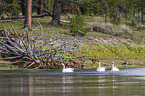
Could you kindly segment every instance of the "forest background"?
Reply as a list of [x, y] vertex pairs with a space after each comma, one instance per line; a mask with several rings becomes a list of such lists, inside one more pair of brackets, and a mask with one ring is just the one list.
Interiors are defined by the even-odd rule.
[[[124, 67], [131, 67], [144, 66], [145, 62], [144, 57], [145, 59], [145, 42], [144, 38], [145, 34], [145, 24], [144, 26], [145, 18], [144, 16], [145, 12], [145, 4], [144, 0], [0, 0], [0, 18], [1, 40], [0, 45], [1, 43], [1, 60], [4, 61], [10, 61], [10, 64], [14, 64], [18, 66], [29, 68], [60, 68], [60, 62], [64, 62], [68, 66], [72, 66], [77, 68], [81, 66], [81, 68], [96, 68], [96, 62], [98, 61], [102, 62], [104, 66], [108, 66], [110, 69], [111, 62], [114, 61], [117, 63], [117, 66]], [[75, 42], [79, 40], [79, 43], [69, 46], [70, 51], [64, 46], [70, 44], [68, 43], [62, 43], [58, 50], [53, 42], [54, 46], [50, 48], [51, 43], [41, 43], [44, 42], [48, 42], [46, 39], [50, 40], [53, 37], [58, 38], [57, 33], [61, 35], [65, 34], [68, 37], [66, 41], [68, 42], [70, 37], [74, 39], [70, 42]], [[27, 32], [32, 33], [38, 34], [42, 33], [42, 37], [45, 38], [42, 42], [35, 45], [41, 45], [41, 50], [35, 50], [39, 47], [30, 46], [30, 42], [26, 42], [34, 36], [28, 36]], [[22, 45], [14, 46], [12, 40], [12, 34], [15, 35], [17, 41], [18, 40], [23, 41]], [[52, 57], [42, 56], [41, 51], [46, 55], [47, 54], [52, 55]], [[23, 40], [25, 39], [20, 37], [26, 34], [27, 40]], [[8, 62], [5, 63], [1, 66], [9, 66]], [[11, 29], [18, 32], [11, 33]], [[24, 29], [28, 29], [26, 33], [24, 31]], [[59, 37], [62, 41], [64, 37]], [[46, 50], [52, 50], [47, 53], [46, 51]], [[34, 54], [39, 53], [35, 57]], [[39, 41], [43, 39], [38, 38]], [[7, 48], [9, 44], [11, 47]], [[73, 34], [72, 36], [67, 34]], [[75, 37], [78, 40], [74, 40]], [[53, 39], [54, 41], [59, 39]], [[43, 45], [49, 45], [47, 47]], [[18, 50], [19, 47], [22, 50]], [[12, 48], [14, 52], [12, 54]], [[25, 50], [29, 48], [31, 50]], [[73, 54], [71, 52], [73, 48]], [[87, 53], [85, 49], [88, 49]], [[45, 47], [45, 53], [44, 50], [44, 46]], [[18, 52], [20, 54], [15, 54]], [[56, 44], [59, 45], [60, 43]], [[78, 48], [84, 48], [82, 49]]]

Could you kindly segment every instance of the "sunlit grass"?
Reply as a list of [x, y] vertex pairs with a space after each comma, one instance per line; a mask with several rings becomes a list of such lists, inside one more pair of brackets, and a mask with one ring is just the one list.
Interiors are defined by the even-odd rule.
[[[119, 38], [125, 38], [127, 39], [130, 38], [134, 41], [128, 44], [122, 43], [124, 42], [120, 42], [117, 44], [103, 44], [99, 42], [94, 42], [90, 44], [91, 41], [88, 41], [88, 42], [81, 45], [89, 50], [89, 54], [84, 54], [87, 55], [95, 55], [97, 56], [97, 60], [99, 60], [102, 62], [109, 64], [111, 64], [112, 61], [115, 61], [118, 67], [120, 65], [126, 60], [132, 63], [137, 61], [140, 62], [145, 62], [144, 60], [145, 56], [145, 47], [144, 43], [145, 43], [144, 39], [145, 35], [145, 30], [136, 30], [138, 29], [134, 26], [131, 26], [132, 21], [130, 20], [121, 19], [120, 23], [129, 25], [129, 28], [134, 31], [133, 32], [132, 35], [124, 34]], [[45, 38], [49, 38], [58, 34], [66, 34], [70, 32], [70, 31], [67, 27], [63, 26], [57, 27], [52, 27], [50, 23], [52, 18], [50, 17], [46, 17], [42, 18], [32, 18], [32, 29], [39, 29], [34, 33], [37, 34], [41, 34], [41, 30], [40, 26], [38, 22], [40, 22], [40, 23], [43, 28], [43, 33], [45, 34]], [[24, 26], [24, 19], [17, 19], [19, 20], [14, 20], [6, 22], [0, 22], [0, 29], [6, 30], [3, 28], [6, 28], [7, 30], [11, 30], [12, 26], [13, 25], [15, 29], [18, 33], [22, 33], [22, 29]], [[88, 32], [85, 37], [81, 37], [83, 38], [87, 38], [87, 41], [89, 37], [91, 39], [97, 38], [101, 38], [105, 39], [112, 38], [113, 36], [109, 34], [105, 34], [100, 32], [91, 31], [93, 32]], [[95, 17], [89, 16], [84, 16], [85, 20], [85, 22], [93, 22], [94, 19], [92, 19], [97, 17], [93, 16]], [[90, 61], [86, 61], [85, 64], [86, 64], [92, 68], [96, 68], [97, 67], [97, 63], [94, 64]], [[113, 27], [115, 31], [116, 29], [117, 31], [119, 24], [117, 24], [113, 23]], [[68, 20], [66, 16], [62, 16], [61, 19], [64, 20]], [[111, 19], [107, 18], [108, 22], [110, 21], [111, 23]], [[98, 17], [101, 18], [104, 22], [104, 17]], [[65, 26], [65, 23], [61, 23], [64, 24]], [[29, 32], [31, 32], [30, 30]], [[136, 25], [136, 22], [135, 23]], [[85, 39], [84, 40], [85, 42]]]

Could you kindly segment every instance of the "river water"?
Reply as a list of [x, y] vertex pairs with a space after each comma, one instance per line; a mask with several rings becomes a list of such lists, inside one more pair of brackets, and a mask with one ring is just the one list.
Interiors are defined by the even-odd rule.
[[104, 71], [106, 72], [98, 72], [95, 70], [75, 70], [75, 72], [71, 73], [62, 73], [61, 70], [55, 70], [51, 71], [45, 70], [42, 71], [38, 70], [14, 70], [0, 71], [0, 96], [145, 96], [145, 68], [131, 68], [129, 69], [120, 69], [120, 71], [116, 72], [112, 72], [109, 70]]

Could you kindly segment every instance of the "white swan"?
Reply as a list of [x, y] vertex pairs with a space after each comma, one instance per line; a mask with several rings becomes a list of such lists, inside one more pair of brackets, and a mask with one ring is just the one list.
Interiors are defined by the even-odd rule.
[[111, 71], [119, 71], [119, 69], [118, 68], [114, 66], [114, 62], [112, 62], [112, 67]]
[[105, 67], [101, 67], [101, 63], [99, 61], [98, 65], [99, 63], [99, 68], [96, 70], [100, 72], [102, 71], [105, 71], [106, 68]]
[[62, 73], [63, 72], [73, 72], [74, 69], [72, 68], [65, 68], [65, 64], [62, 63], [63, 67]]

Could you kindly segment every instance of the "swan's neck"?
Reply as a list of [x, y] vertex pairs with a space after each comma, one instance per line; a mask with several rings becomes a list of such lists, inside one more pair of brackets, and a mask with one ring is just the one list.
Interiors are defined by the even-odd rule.
[[114, 64], [112, 64], [112, 68], [114, 68]]
[[101, 68], [101, 64], [99, 62], [99, 68]]
[[63, 65], [63, 69], [65, 69], [65, 65]]

